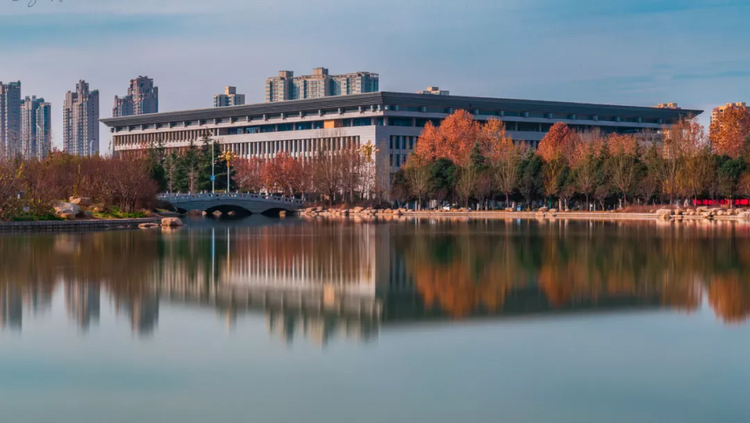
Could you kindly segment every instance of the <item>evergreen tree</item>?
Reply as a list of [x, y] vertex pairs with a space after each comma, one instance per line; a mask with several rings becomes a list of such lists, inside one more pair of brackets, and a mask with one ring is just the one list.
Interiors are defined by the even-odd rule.
[[[226, 162], [220, 158], [222, 152], [219, 144], [214, 142], [208, 135], [204, 135], [198, 159], [199, 174], [198, 183], [198, 189], [207, 192], [211, 192], [213, 185], [216, 191], [225, 191], [227, 187], [227, 169]], [[215, 184], [211, 182], [212, 166], [215, 177]], [[212, 149], [213, 151], [213, 163], [212, 160]]]

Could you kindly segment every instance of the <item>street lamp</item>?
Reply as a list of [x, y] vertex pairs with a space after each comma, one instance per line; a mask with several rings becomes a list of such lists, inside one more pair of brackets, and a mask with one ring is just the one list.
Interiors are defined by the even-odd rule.
[[215, 140], [212, 140], [211, 150], [212, 158], [211, 163], [212, 161], [212, 172], [211, 176], [212, 188], [212, 194], [216, 193], [215, 192], [215, 160], [214, 156]]
[[227, 190], [226, 188], [227, 195], [230, 191], [230, 187], [231, 167], [231, 162], [239, 156], [230, 150], [227, 150], [219, 157], [227, 162]]

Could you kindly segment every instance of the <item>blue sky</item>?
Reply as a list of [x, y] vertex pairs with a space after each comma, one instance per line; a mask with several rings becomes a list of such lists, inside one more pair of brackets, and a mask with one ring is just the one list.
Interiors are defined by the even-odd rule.
[[[160, 111], [212, 106], [212, 97], [227, 85], [235, 85], [252, 102], [263, 101], [263, 81], [282, 68], [308, 74], [313, 67], [324, 66], [334, 73], [367, 70], [380, 73], [382, 90], [413, 92], [433, 84], [449, 90], [454, 94], [644, 105], [676, 101], [682, 106], [707, 110], [730, 101], [750, 101], [750, 0], [638, 0], [616, 1], [586, 0], [314, 0], [40, 0], [31, 8], [26, 0], [0, 0], [0, 82], [22, 80], [24, 95], [40, 95], [53, 104], [55, 146], [60, 146], [62, 100], [67, 90], [73, 90], [78, 79], [85, 79], [101, 92], [101, 117], [110, 117], [114, 95], [125, 95], [128, 80], [142, 74], [153, 77], [160, 89]], [[109, 141], [109, 134], [102, 131], [102, 147]]]

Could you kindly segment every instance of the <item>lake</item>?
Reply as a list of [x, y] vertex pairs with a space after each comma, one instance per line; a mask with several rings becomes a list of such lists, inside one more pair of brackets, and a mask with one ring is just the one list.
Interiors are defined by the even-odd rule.
[[368, 223], [348, 221], [276, 219], [255, 216], [238, 221], [186, 220], [187, 227], [172, 230], [21, 234], [0, 233], [0, 422], [206, 422], [454, 422], [458, 421], [583, 422], [750, 422], [750, 226], [731, 223], [578, 222], [521, 220], [403, 219]]

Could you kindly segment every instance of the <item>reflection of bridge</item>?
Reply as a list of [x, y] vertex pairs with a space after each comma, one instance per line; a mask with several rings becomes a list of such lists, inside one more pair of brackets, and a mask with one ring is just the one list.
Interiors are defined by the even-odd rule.
[[167, 202], [179, 209], [187, 211], [194, 210], [210, 211], [229, 208], [240, 208], [253, 213], [261, 213], [276, 209], [287, 210], [292, 211], [300, 208], [304, 205], [301, 200], [293, 198], [277, 196], [269, 196], [257, 194], [225, 193], [213, 194], [209, 193], [203, 194], [163, 194], [159, 195], [159, 199]]

